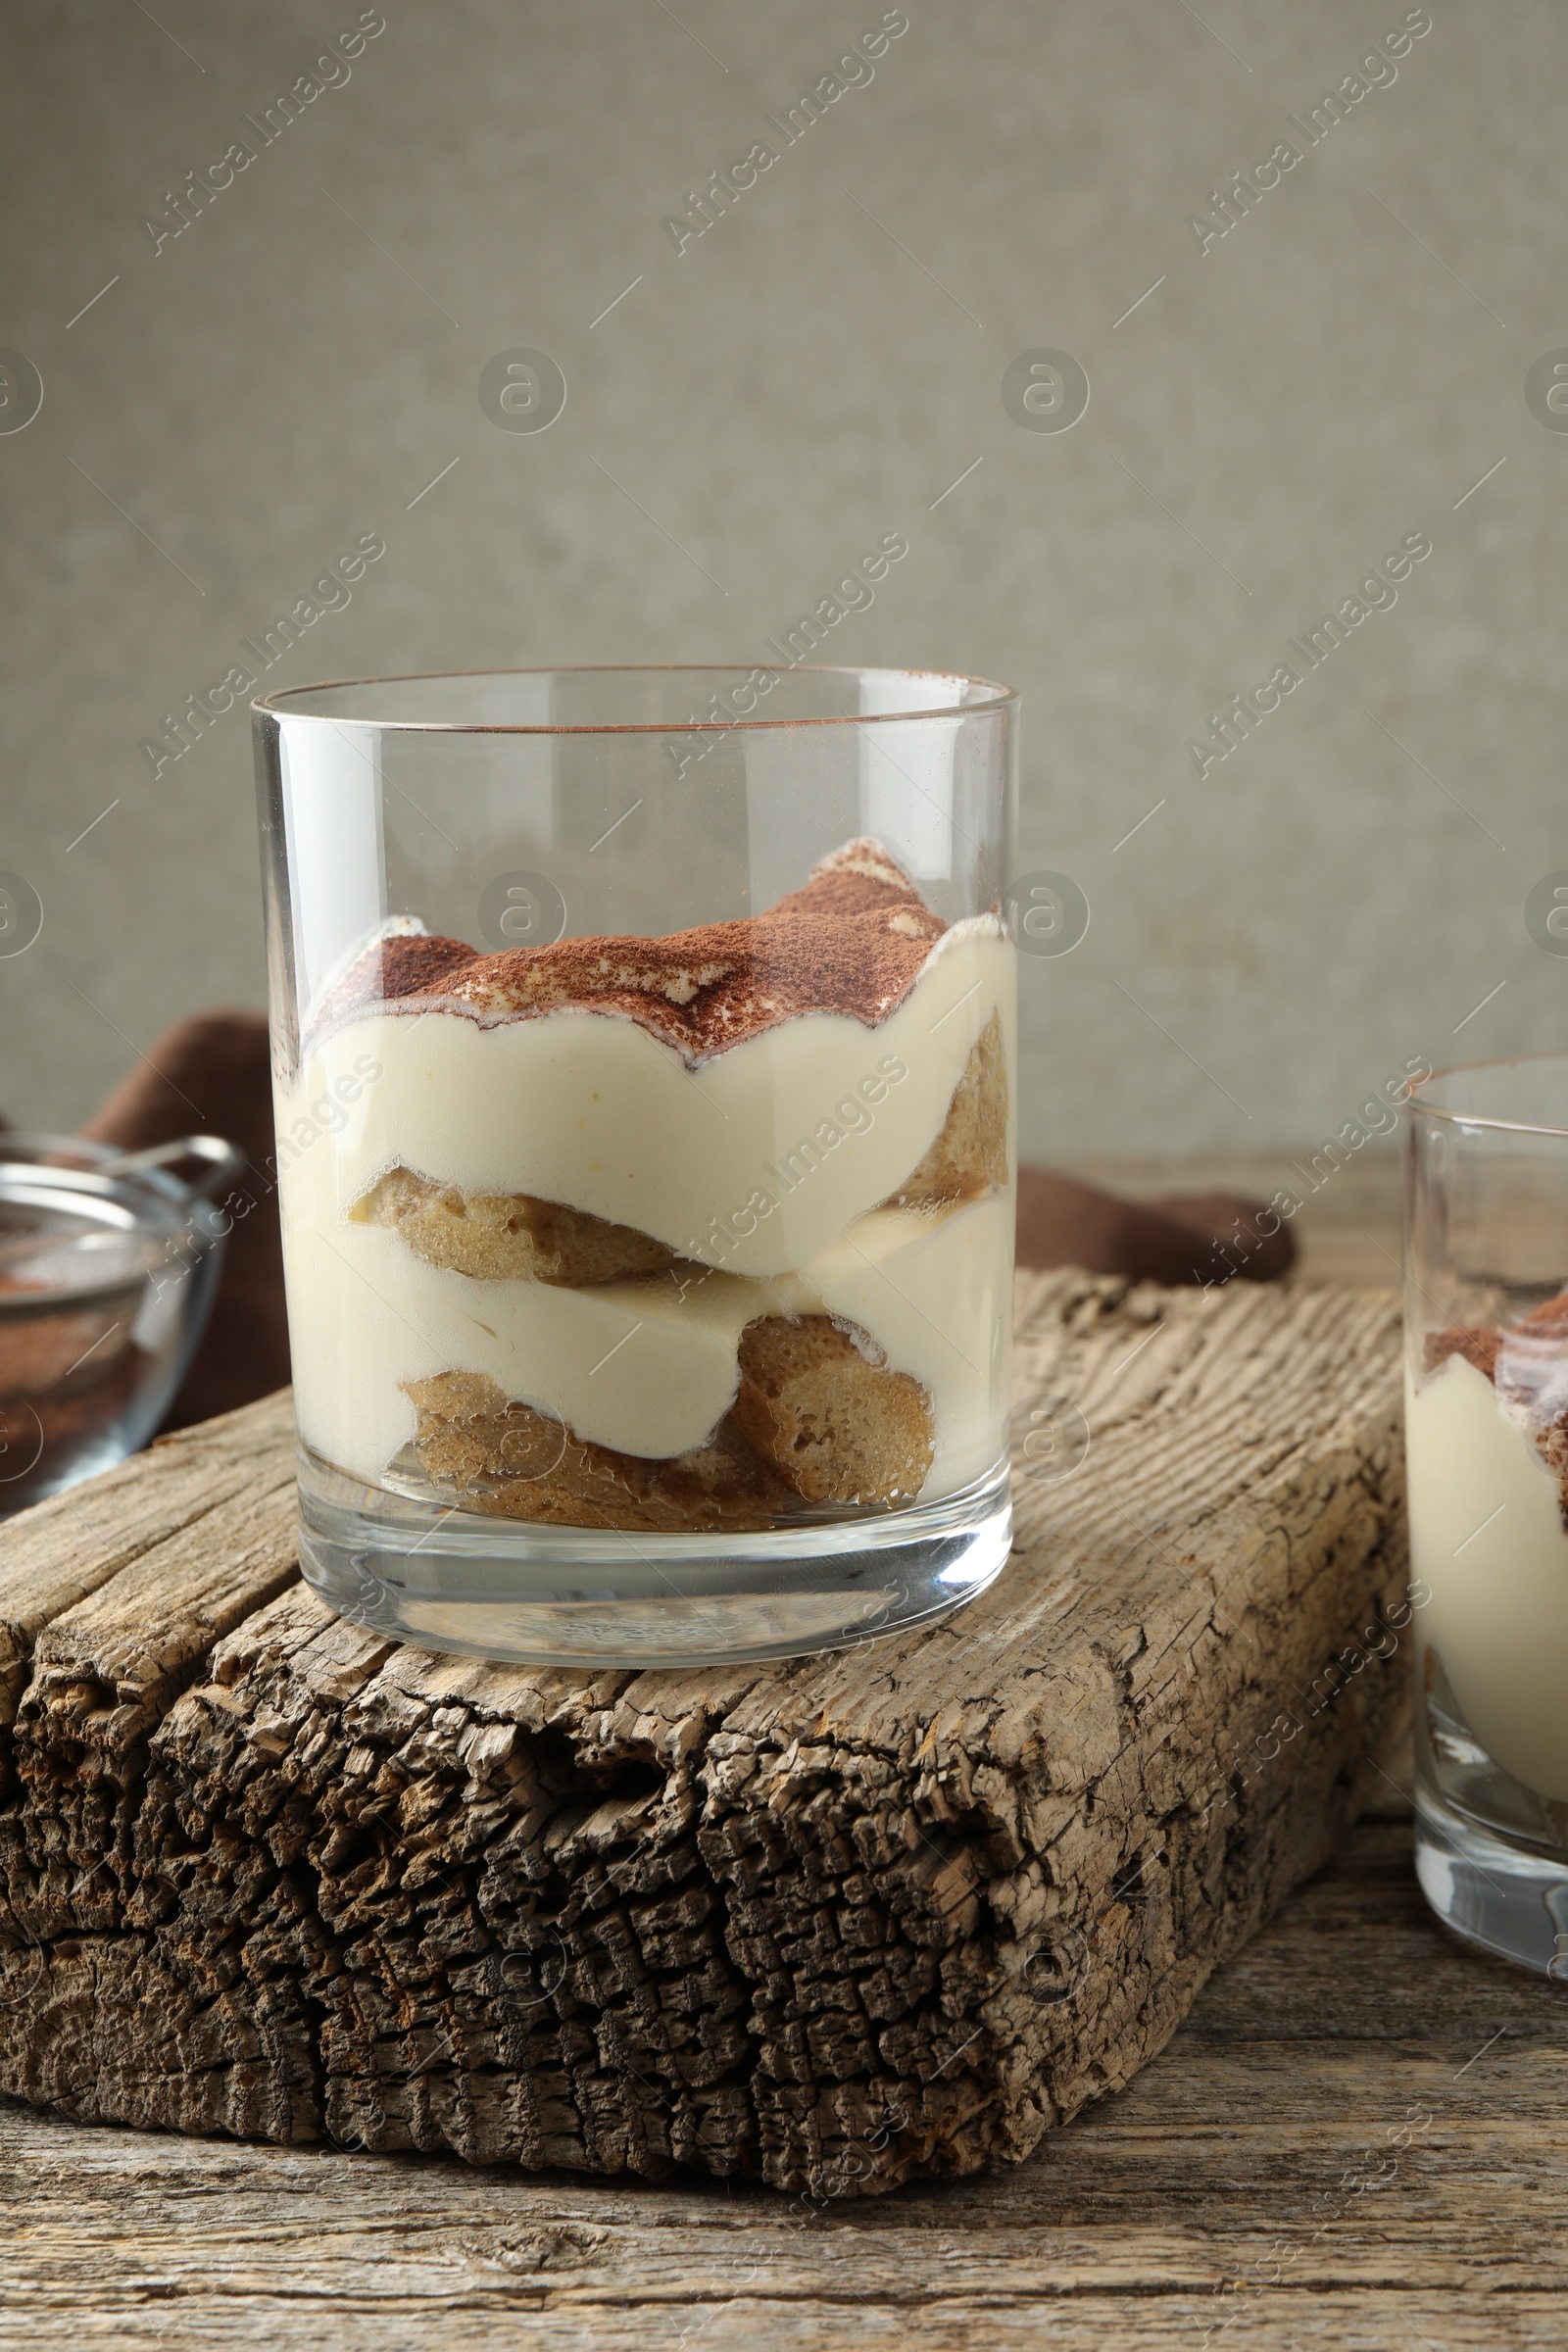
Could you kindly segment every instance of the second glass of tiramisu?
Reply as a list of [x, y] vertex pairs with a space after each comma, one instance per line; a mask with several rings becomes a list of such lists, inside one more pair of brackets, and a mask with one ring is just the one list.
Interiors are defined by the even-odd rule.
[[1453, 1929], [1496, 1952], [1568, 1982], [1568, 1055], [1510, 1058], [1438, 1073], [1414, 1088], [1406, 1148], [1406, 1423], [1416, 1670], [1417, 1871], [1429, 1902]]
[[257, 705], [282, 1211], [306, 1575], [345, 1615], [431, 1645], [538, 1662], [654, 1664], [787, 1655], [897, 1630], [950, 1611], [998, 1575], [1010, 1543], [1005, 1446], [1014, 1177], [1015, 959], [1004, 913], [1014, 805], [1015, 697], [988, 681], [938, 673], [793, 668], [512, 671], [342, 683], [277, 694]]

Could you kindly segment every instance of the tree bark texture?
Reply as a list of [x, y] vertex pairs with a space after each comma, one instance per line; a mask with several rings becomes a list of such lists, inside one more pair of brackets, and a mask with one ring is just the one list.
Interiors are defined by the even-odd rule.
[[993, 1592], [934, 1630], [788, 1664], [673, 1672], [538, 1670], [480, 1663], [392, 1643], [332, 1615], [298, 1579], [287, 1395], [195, 1428], [13, 1522], [0, 1541], [0, 2089], [85, 2120], [659, 2178], [685, 2167], [827, 2198], [1011, 2161], [1162, 2049], [1207, 1977], [1330, 1852], [1404, 1714], [1409, 1640], [1395, 1302], [1384, 1293], [1239, 1285], [1208, 1295], [1064, 1273], [1019, 1278], [1014, 1556]]

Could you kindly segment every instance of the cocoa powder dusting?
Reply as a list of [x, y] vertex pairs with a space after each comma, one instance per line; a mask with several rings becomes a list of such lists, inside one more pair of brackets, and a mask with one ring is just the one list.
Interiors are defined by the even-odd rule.
[[1463, 1327], [1427, 1335], [1425, 1367], [1432, 1372], [1457, 1354], [1492, 1381], [1501, 1402], [1531, 1437], [1544, 1464], [1556, 1483], [1563, 1525], [1568, 1531], [1568, 1292], [1542, 1302], [1505, 1331], [1488, 1327]]
[[1545, 1300], [1522, 1317], [1514, 1331], [1537, 1340], [1568, 1342], [1568, 1293], [1563, 1293]]
[[416, 934], [386, 941], [368, 953], [381, 956], [380, 994], [389, 1001], [413, 995], [426, 996], [437, 991], [444, 980], [468, 960], [474, 953], [460, 942], [439, 936]]
[[526, 1018], [569, 1007], [623, 1014], [696, 1062], [805, 1012], [834, 1010], [875, 1027], [904, 1000], [946, 927], [879, 844], [863, 838], [846, 845], [814, 868], [807, 885], [761, 914], [655, 938], [608, 936], [566, 939], [546, 947], [482, 955], [459, 941], [419, 934], [387, 937], [365, 952], [322, 1006], [316, 1032], [346, 1017], [386, 1007], [466, 1013], [485, 1021]]
[[1496, 1359], [1501, 1344], [1501, 1333], [1489, 1327], [1464, 1327], [1430, 1333], [1426, 1342], [1426, 1370], [1435, 1372], [1453, 1355], [1459, 1355], [1494, 1383]]
[[1547, 1375], [1561, 1365], [1568, 1380], [1568, 1295], [1567, 1291], [1542, 1302], [1505, 1331], [1484, 1326], [1456, 1327], [1427, 1335], [1425, 1368], [1432, 1372], [1457, 1353], [1496, 1385], [1499, 1353], [1503, 1357], [1504, 1385], [1512, 1392], [1544, 1389]]

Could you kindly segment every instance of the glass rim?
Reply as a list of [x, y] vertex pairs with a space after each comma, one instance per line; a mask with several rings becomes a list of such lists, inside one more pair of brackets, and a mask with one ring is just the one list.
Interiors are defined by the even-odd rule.
[[1568, 1142], [1568, 1123], [1508, 1117], [1496, 1113], [1465, 1110], [1424, 1098], [1427, 1090], [1445, 1081], [1476, 1073], [1558, 1063], [1568, 1070], [1568, 1052], [1548, 1052], [1492, 1056], [1474, 1062], [1446, 1065], [1412, 1083], [1405, 1099], [1410, 1112], [1457, 1126], [1500, 1132], [1556, 1137]]
[[[310, 720], [330, 727], [360, 727], [380, 731], [552, 736], [606, 735], [688, 735], [696, 732], [858, 726], [992, 716], [1018, 706], [1019, 690], [972, 673], [874, 664], [775, 664], [715, 662], [711, 663], [588, 663], [398, 673], [321, 680], [254, 697], [250, 706], [253, 714]], [[908, 710], [783, 716], [749, 714], [665, 721], [620, 720], [581, 723], [364, 717], [286, 708], [299, 699], [349, 688], [487, 678], [670, 676], [751, 676], [760, 671], [776, 678], [801, 674], [822, 677], [893, 676], [915, 680], [940, 679], [985, 689], [984, 699], [968, 706], [942, 705]]]

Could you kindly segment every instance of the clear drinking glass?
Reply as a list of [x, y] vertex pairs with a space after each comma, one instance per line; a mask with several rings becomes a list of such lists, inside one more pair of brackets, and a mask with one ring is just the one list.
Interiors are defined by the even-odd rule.
[[971, 1597], [1000, 1572], [1010, 1543], [1006, 1437], [1014, 1181], [1015, 956], [1003, 911], [1014, 814], [1015, 696], [980, 679], [897, 671], [655, 668], [484, 673], [327, 684], [270, 696], [256, 705], [284, 1249], [297, 1420], [304, 1573], [344, 1615], [441, 1647], [547, 1663], [669, 1663], [791, 1654], [922, 1622]]
[[1435, 1074], [1412, 1091], [1405, 1166], [1406, 1426], [1417, 1677], [1417, 1868], [1426, 1898], [1446, 1924], [1492, 1950], [1558, 1978], [1568, 1977], [1568, 1055], [1506, 1059]]

